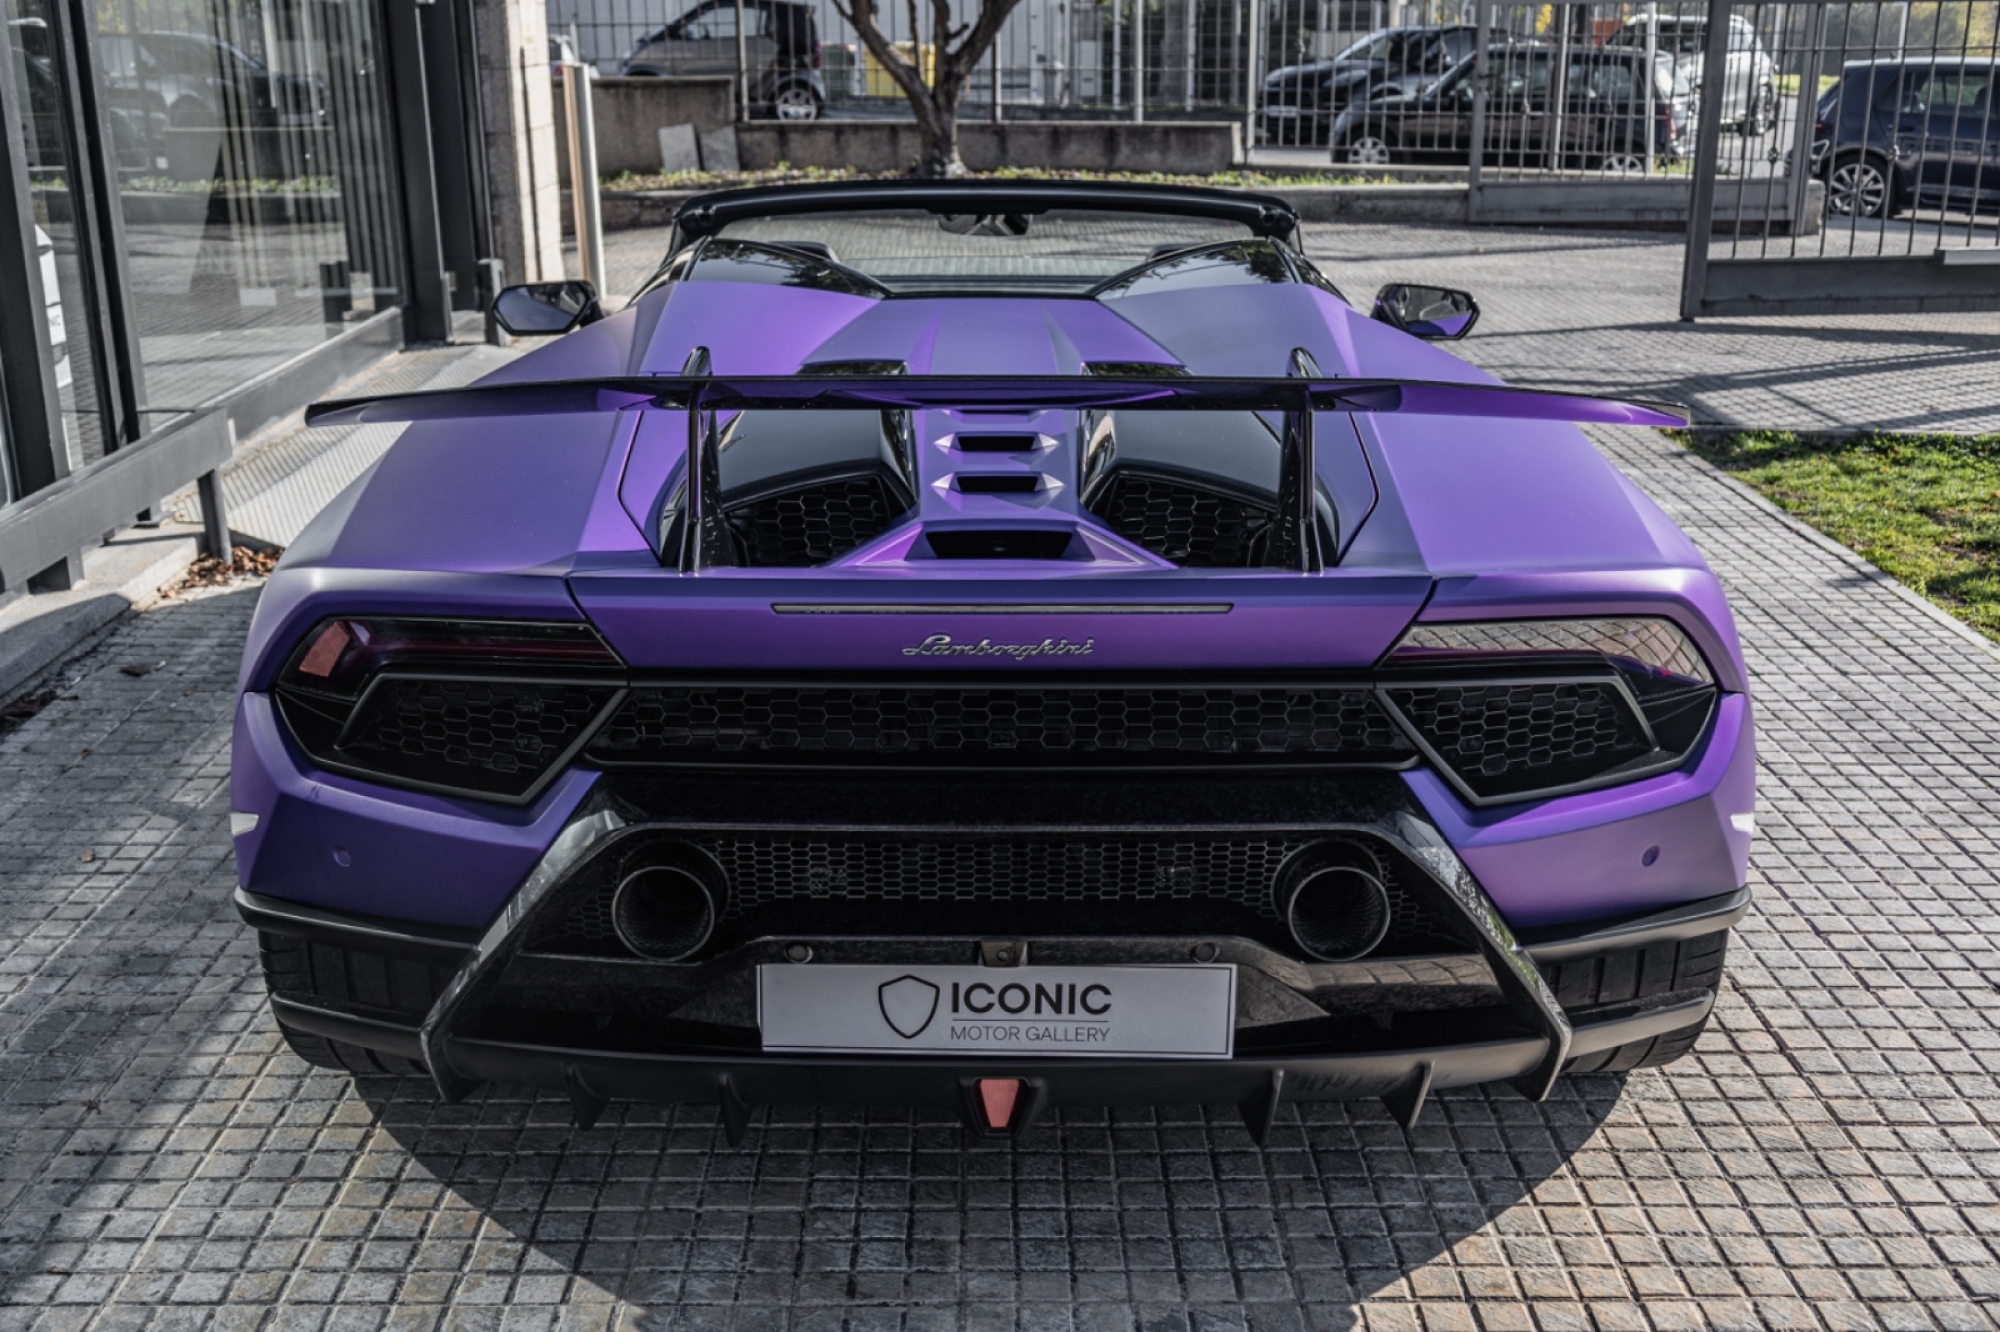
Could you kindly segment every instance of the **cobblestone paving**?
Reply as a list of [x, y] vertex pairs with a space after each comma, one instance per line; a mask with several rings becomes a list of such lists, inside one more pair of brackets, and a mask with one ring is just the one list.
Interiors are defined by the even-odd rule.
[[594, 1130], [572, 1131], [564, 1102], [500, 1092], [441, 1108], [417, 1081], [339, 1078], [285, 1054], [265, 1014], [252, 942], [229, 908], [226, 775], [231, 676], [255, 587], [166, 602], [132, 618], [60, 680], [59, 695], [0, 742], [0, 1328], [752, 1328], [1291, 1329], [1990, 1328], [2000, 1321], [2000, 945], [2000, 659], [1645, 431], [1605, 432], [1603, 445], [1695, 535], [1732, 588], [1757, 682], [1764, 761], [1755, 911], [1741, 931], [1715, 1022], [1692, 1056], [1664, 1071], [1567, 1080], [1543, 1106], [1495, 1089], [1441, 1095], [1407, 1138], [1375, 1103], [1284, 1111], [1269, 1151], [1257, 1153], [1227, 1108], [1066, 1116], [1017, 1146], [972, 1142], [938, 1119], [780, 1109], [759, 1115], [742, 1150], [726, 1148], [711, 1109], [614, 1105]]

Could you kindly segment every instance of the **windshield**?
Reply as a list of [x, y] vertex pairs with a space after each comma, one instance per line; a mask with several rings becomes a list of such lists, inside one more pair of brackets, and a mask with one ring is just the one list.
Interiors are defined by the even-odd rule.
[[1399, 58], [1405, 41], [1405, 34], [1393, 31], [1372, 34], [1359, 40], [1337, 54], [1335, 60], [1374, 61], [1393, 61]]
[[1158, 255], [1185, 248], [1253, 239], [1250, 229], [1240, 223], [1185, 215], [1054, 209], [1039, 213], [941, 216], [914, 208], [748, 218], [726, 224], [718, 234], [727, 239], [804, 251], [871, 278], [891, 292], [992, 291], [1079, 294]]

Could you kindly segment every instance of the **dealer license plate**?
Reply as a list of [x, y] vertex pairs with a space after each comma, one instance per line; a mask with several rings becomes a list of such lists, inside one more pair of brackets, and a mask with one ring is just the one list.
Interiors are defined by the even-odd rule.
[[1228, 1058], [1233, 1050], [1236, 969], [1230, 964], [1109, 967], [1021, 967], [770, 964], [758, 967], [759, 1011], [763, 1048], [768, 1051], [875, 1053], [927, 1055], [1142, 1056], [1166, 1058]]

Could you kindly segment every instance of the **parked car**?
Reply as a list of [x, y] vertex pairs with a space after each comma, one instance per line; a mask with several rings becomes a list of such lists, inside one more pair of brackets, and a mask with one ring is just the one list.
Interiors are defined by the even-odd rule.
[[1840, 78], [1816, 103], [1810, 169], [1827, 182], [1827, 208], [1836, 214], [1883, 218], [1914, 207], [1991, 211], [2000, 208], [2000, 61], [1989, 59], [1879, 60], [1847, 63]]
[[[1722, 122], [1749, 136], [1762, 136], [1776, 121], [1778, 104], [1774, 63], [1751, 21], [1742, 14], [1731, 14], [1722, 92]], [[1680, 80], [1698, 91], [1706, 56], [1707, 18], [1702, 16], [1680, 15], [1636, 16], [1629, 19], [1606, 41], [1607, 46], [1644, 49], [1649, 25], [1656, 25], [1655, 50], [1669, 54], [1680, 71]]]
[[[1490, 51], [1485, 74], [1484, 161], [1509, 165], [1580, 168], [1629, 173], [1644, 172], [1649, 145], [1655, 161], [1677, 160], [1688, 150], [1695, 112], [1693, 94], [1670, 56], [1656, 55], [1652, 72], [1652, 132], [1649, 144], [1644, 53], [1618, 49], [1580, 49], [1567, 55], [1559, 117], [1554, 85], [1558, 52], [1551, 47], [1515, 45]], [[1466, 60], [1425, 92], [1350, 106], [1334, 123], [1331, 157], [1337, 163], [1376, 165], [1399, 161], [1466, 162], [1474, 140], [1475, 61]]]
[[1537, 1099], [1563, 1074], [1660, 1065], [1690, 1050], [1714, 1007], [1730, 927], [1745, 913], [1755, 764], [1746, 671], [1720, 584], [1690, 542], [1570, 422], [1681, 424], [1684, 409], [1505, 387], [1444, 349], [1479, 317], [1468, 292], [1395, 282], [1358, 310], [1299, 248], [1299, 217], [1282, 198], [1233, 191], [1079, 182], [876, 181], [707, 193], [682, 205], [660, 267], [625, 311], [607, 316], [585, 282], [507, 288], [494, 307], [506, 330], [556, 338], [473, 387], [315, 405], [311, 424], [415, 423], [291, 544], [260, 596], [245, 646], [229, 794], [241, 913], [256, 930], [275, 1023], [295, 1054], [322, 1067], [426, 1074], [448, 1098], [488, 1082], [550, 1088], [588, 1125], [613, 1097], [715, 1104], [732, 1143], [764, 1104], [950, 1108], [978, 1135], [1021, 1133], [1060, 1106], [1234, 1103], [1259, 1142], [1282, 1103], [1379, 1097], [1408, 1126], [1433, 1088], [1502, 1081]]
[[[46, 21], [38, 17], [8, 21], [9, 39], [19, 52], [18, 66], [25, 76], [32, 156], [35, 165], [64, 175], [68, 154], [65, 133], [64, 99], [54, 71]], [[109, 89], [100, 108], [109, 127], [115, 163], [124, 168], [149, 169], [156, 166], [164, 114], [152, 113], [148, 102], [119, 89]]]
[[104, 82], [114, 93], [143, 97], [160, 105], [172, 130], [292, 127], [311, 128], [326, 123], [329, 97], [321, 80], [306, 76], [273, 74], [264, 64], [233, 45], [202, 33], [145, 32], [134, 35], [108, 33], [97, 38]]
[[1271, 72], [1264, 81], [1260, 124], [1264, 141], [1273, 144], [1323, 144], [1334, 119], [1348, 104], [1420, 90], [1473, 52], [1476, 29], [1469, 25], [1388, 28], [1370, 33], [1327, 60], [1282, 67]]
[[[749, 27], [743, 42], [743, 53], [751, 81], [751, 101], [781, 120], [816, 120], [826, 104], [826, 87], [820, 71], [820, 45], [816, 19], [810, 6], [793, 0], [744, 0], [742, 11]], [[637, 76], [734, 74], [738, 71], [737, 0], [704, 0], [665, 26], [641, 37], [621, 64], [620, 74]]]

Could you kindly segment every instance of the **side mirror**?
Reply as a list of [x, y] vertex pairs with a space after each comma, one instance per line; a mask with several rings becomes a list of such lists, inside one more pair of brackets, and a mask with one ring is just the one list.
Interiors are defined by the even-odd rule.
[[516, 285], [502, 289], [494, 299], [493, 317], [503, 331], [513, 336], [544, 336], [561, 334], [604, 318], [594, 287], [583, 280]]
[[1467, 291], [1415, 284], [1393, 283], [1380, 288], [1371, 316], [1413, 336], [1427, 340], [1455, 340], [1468, 334], [1480, 316], [1476, 299]]

